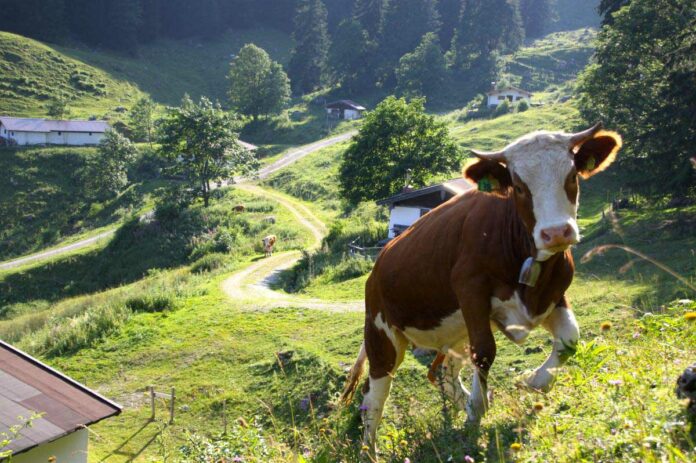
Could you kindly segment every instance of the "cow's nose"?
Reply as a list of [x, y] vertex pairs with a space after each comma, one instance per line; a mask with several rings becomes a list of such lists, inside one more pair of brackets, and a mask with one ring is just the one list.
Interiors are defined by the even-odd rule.
[[568, 246], [576, 243], [577, 241], [574, 231], [570, 224], [567, 224], [559, 226], [546, 228], [541, 230], [541, 237], [545, 246], [548, 248], [563, 246]]

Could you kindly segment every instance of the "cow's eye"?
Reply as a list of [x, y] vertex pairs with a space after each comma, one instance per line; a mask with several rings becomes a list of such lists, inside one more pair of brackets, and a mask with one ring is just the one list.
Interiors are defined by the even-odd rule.
[[515, 185], [514, 188], [516, 193], [520, 195], [524, 194], [523, 193], [523, 189], [518, 185]]

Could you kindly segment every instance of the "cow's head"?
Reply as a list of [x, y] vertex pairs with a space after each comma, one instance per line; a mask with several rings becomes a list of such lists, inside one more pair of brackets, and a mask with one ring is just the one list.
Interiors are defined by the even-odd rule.
[[576, 219], [578, 204], [578, 175], [586, 179], [603, 170], [612, 163], [622, 143], [621, 138], [617, 133], [603, 130], [600, 122], [590, 129], [574, 134], [541, 131], [528, 134], [511, 143], [501, 151], [488, 153], [473, 151], [478, 159], [467, 164], [463, 175], [475, 182], [483, 182], [491, 188], [493, 194], [512, 195], [518, 212], [527, 229], [532, 236], [538, 252], [537, 259], [544, 260], [578, 242], [580, 237]]

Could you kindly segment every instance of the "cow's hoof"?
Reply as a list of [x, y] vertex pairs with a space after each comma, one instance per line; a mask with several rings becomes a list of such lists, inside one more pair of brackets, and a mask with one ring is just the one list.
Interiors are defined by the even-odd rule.
[[555, 377], [547, 372], [532, 371], [528, 370], [522, 374], [516, 379], [515, 384], [520, 388], [536, 392], [545, 393], [549, 392], [552, 389]]

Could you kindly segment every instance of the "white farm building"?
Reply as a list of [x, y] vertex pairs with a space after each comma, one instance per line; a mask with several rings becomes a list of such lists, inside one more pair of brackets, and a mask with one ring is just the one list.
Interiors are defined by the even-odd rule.
[[91, 121], [73, 120], [69, 121], [26, 118], [20, 118], [0, 116], [0, 137], [10, 144], [22, 146], [33, 145], [65, 145], [74, 146], [95, 145], [100, 142], [110, 125], [105, 121]]
[[532, 93], [515, 87], [509, 86], [510, 87], [495, 88], [487, 93], [487, 103], [488, 107], [495, 107], [506, 100], [510, 103], [512, 103], [524, 100], [531, 104], [531, 99]]
[[355, 120], [361, 118], [366, 109], [365, 107], [350, 100], [339, 100], [326, 104], [325, 108], [329, 117], [346, 120]]
[[388, 232], [388, 239], [394, 238], [399, 235], [424, 215], [446, 201], [471, 189], [473, 185], [463, 178], [457, 178], [443, 183], [415, 190], [407, 187], [400, 193], [377, 202], [378, 205], [387, 205], [390, 210], [390, 218]]

